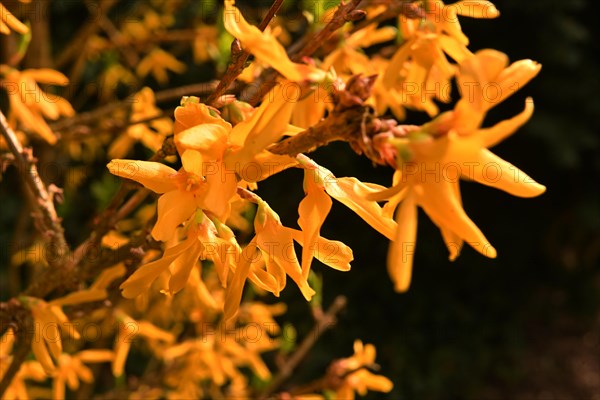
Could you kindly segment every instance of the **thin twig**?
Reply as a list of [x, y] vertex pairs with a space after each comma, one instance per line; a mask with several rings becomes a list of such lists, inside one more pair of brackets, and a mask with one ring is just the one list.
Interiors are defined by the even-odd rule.
[[57, 255], [62, 256], [69, 254], [69, 248], [64, 236], [64, 231], [54, 205], [53, 198], [41, 180], [35, 164], [32, 160], [32, 156], [30, 152], [24, 151], [15, 133], [10, 127], [4, 114], [0, 110], [0, 131], [14, 157], [14, 161], [22, 175], [28, 187], [36, 201], [32, 202], [35, 209], [35, 214], [42, 216], [38, 219], [40, 223], [36, 225], [41, 232], [43, 238], [47, 240], [55, 253], [53, 256], [47, 257], [49, 265], [61, 267], [60, 265], [54, 265], [62, 257], [53, 257]]
[[334, 326], [336, 322], [336, 315], [346, 306], [347, 300], [345, 296], [338, 296], [326, 312], [320, 315], [316, 313], [316, 324], [298, 347], [294, 353], [290, 356], [271, 381], [265, 390], [260, 395], [258, 399], [265, 400], [273, 393], [288, 379], [299, 364], [305, 357], [323, 333]]
[[[309, 38], [307, 37], [302, 38], [299, 42], [304, 43], [300, 49], [290, 55], [290, 59], [295, 62], [300, 62], [306, 57], [312, 56], [331, 36], [334, 32], [342, 27], [347, 22], [363, 18], [366, 12], [356, 9], [362, 0], [351, 0], [347, 3], [341, 2], [330, 20], [320, 31]], [[250, 86], [253, 88], [259, 87], [258, 93], [251, 93], [248, 91], [242, 94], [242, 100], [246, 101], [255, 106], [263, 97], [275, 84], [278, 73], [271, 68], [263, 72], [259, 78]]]
[[[239, 76], [246, 66], [246, 62], [250, 54], [246, 51], [242, 50], [239, 40], [235, 39], [232, 43], [231, 48], [231, 52], [232, 62], [229, 64], [225, 73], [214, 92], [209, 97], [206, 102], [206, 104], [211, 105], [224, 93], [235, 79]], [[264, 31], [280, 7], [284, 0], [275, 0], [258, 27], [262, 31]]]
[[292, 56], [292, 60], [299, 61], [314, 54], [331, 36], [347, 22], [362, 18], [365, 14], [364, 12], [356, 9], [362, 0], [351, 0], [347, 3], [341, 2], [331, 19], [322, 30], [321, 30], [312, 38], [305, 45], [298, 53]]

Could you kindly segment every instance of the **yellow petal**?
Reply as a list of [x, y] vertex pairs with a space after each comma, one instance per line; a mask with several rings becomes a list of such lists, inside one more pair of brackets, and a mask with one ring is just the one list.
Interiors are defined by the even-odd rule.
[[162, 341], [168, 343], [173, 343], [175, 340], [175, 336], [171, 333], [163, 330], [157, 327], [151, 323], [146, 321], [137, 321], [138, 330], [137, 331], [138, 334], [145, 337]]
[[123, 296], [127, 298], [135, 298], [143, 292], [149, 289], [150, 286], [153, 282], [162, 272], [166, 271], [171, 263], [184, 251], [191, 245], [187, 242], [183, 242], [166, 250], [162, 258], [158, 260], [143, 265], [136, 270], [120, 287]]
[[513, 165], [507, 162], [486, 149], [481, 149], [477, 161], [468, 165], [463, 165], [463, 174], [479, 183], [505, 191], [510, 194], [515, 196], [528, 198], [537, 196], [545, 192], [546, 188], [535, 181], [522, 171]]
[[126, 271], [126, 267], [122, 262], [112, 267], [106, 269], [102, 271], [98, 277], [90, 287], [92, 289], [106, 289], [114, 280], [119, 278], [125, 275]]
[[305, 170], [304, 184], [306, 192], [305, 198], [300, 202], [298, 210], [299, 214], [298, 223], [303, 232], [304, 246], [302, 254], [302, 274], [307, 280], [310, 270], [310, 266], [313, 256], [313, 249], [316, 243], [316, 239], [320, 236], [320, 230], [324, 222], [332, 207], [332, 199], [324, 192], [323, 188], [317, 186], [312, 175]]
[[44, 371], [47, 375], [51, 375], [55, 370], [55, 366], [50, 355], [46, 346], [46, 343], [43, 339], [45, 332], [42, 331], [41, 324], [37, 323], [34, 328], [35, 332], [34, 340], [32, 340], [32, 351], [36, 359], [43, 367]]
[[177, 227], [191, 217], [196, 210], [196, 204], [192, 193], [175, 190], [163, 194], [158, 200], [158, 219], [150, 234], [157, 240], [166, 241], [172, 238], [175, 233]]
[[225, 299], [224, 310], [224, 317], [225, 321], [231, 320], [236, 314], [238, 310], [245, 282], [250, 270], [251, 261], [254, 257], [256, 250], [256, 236], [247, 246], [248, 251], [241, 257], [233, 276], [232, 280], [229, 285]]
[[49, 305], [54, 306], [59, 306], [79, 304], [81, 303], [99, 301], [105, 299], [107, 295], [106, 291], [103, 289], [91, 289], [87, 290], [83, 290], [71, 293], [61, 298], [56, 299], [48, 302]]
[[207, 160], [214, 160], [221, 159], [227, 146], [227, 140], [228, 130], [219, 124], [202, 124], [186, 129], [175, 135], [174, 140], [180, 154], [182, 154], [188, 149], [199, 150]]
[[174, 130], [174, 134], [176, 135], [185, 130], [198, 125], [209, 124], [215, 124], [221, 126], [227, 133], [232, 129], [231, 124], [227, 122], [217, 115], [217, 111], [211, 109], [204, 104], [200, 103], [190, 102], [188, 101], [175, 109], [174, 115], [175, 119]]
[[13, 30], [23, 35], [29, 32], [29, 28], [18, 20], [13, 14], [0, 3], [0, 32], [4, 34], [9, 34], [10, 30], [3, 25], [5, 24]]
[[330, 240], [319, 236], [315, 239], [314, 244], [312, 249], [304, 246], [304, 236], [300, 231], [292, 230], [293, 239], [304, 247], [303, 251], [311, 251], [313, 256], [322, 263], [334, 269], [341, 271], [349, 271], [351, 268], [350, 263], [353, 259], [353, 253], [351, 248], [339, 241]]
[[37, 133], [50, 144], [56, 144], [57, 138], [45, 121], [38, 113], [34, 112], [26, 105], [18, 99], [13, 96], [10, 99], [11, 111], [22, 124], [25, 127]]
[[502, 141], [512, 134], [530, 119], [534, 110], [534, 104], [532, 98], [527, 98], [525, 105], [525, 109], [520, 113], [514, 117], [510, 119], [502, 121], [492, 127], [484, 129], [481, 129], [475, 134], [481, 138], [483, 147], [488, 148], [494, 146]]
[[485, 256], [492, 258], [496, 257], [496, 251], [480, 230], [466, 214], [456, 196], [452, 185], [456, 185], [457, 182], [452, 183], [445, 180], [441, 180], [438, 182], [426, 183], [416, 191], [418, 203], [436, 224], [454, 232], [471, 246]]
[[390, 239], [393, 239], [396, 229], [396, 223], [390, 218], [384, 217], [381, 207], [375, 201], [368, 201], [356, 192], [364, 188], [364, 184], [357, 179], [353, 177], [336, 178], [331, 175], [325, 181], [325, 186], [327, 193], [348, 207], [356, 213], [370, 225], [379, 232]]
[[179, 291], [184, 288], [187, 283], [190, 274], [199, 257], [202, 250], [202, 245], [198, 239], [200, 238], [192, 237], [187, 239], [195, 243], [194, 244], [173, 261], [170, 266], [171, 276], [169, 280], [169, 290], [171, 294], [177, 293]]
[[108, 362], [112, 361], [114, 358], [114, 352], [110, 350], [84, 350], [77, 353], [77, 357], [83, 362], [87, 363]]
[[115, 175], [138, 182], [157, 193], [164, 193], [170, 191], [175, 190], [176, 186], [170, 178], [178, 172], [163, 164], [155, 162], [132, 160], [116, 159], [109, 162], [107, 166], [110, 172]]
[[287, 86], [290, 82], [284, 82], [273, 88], [265, 97], [261, 105], [250, 118], [239, 123], [231, 130], [230, 140], [233, 145], [243, 147], [232, 157], [243, 169], [248, 161], [252, 160], [254, 156], [279, 140], [286, 133], [291, 116], [295, 103], [288, 98], [285, 92]]
[[285, 49], [277, 40], [273, 35], [268, 32], [262, 32], [256, 27], [249, 24], [244, 18], [240, 10], [234, 6], [235, 1], [231, 0], [225, 0], [224, 23], [225, 28], [229, 33], [240, 41], [244, 49], [254, 55], [256, 59], [266, 64], [270, 65], [288, 79], [296, 82], [308, 79], [313, 80], [319, 80], [323, 78], [325, 73], [314, 67], [306, 65], [294, 63], [290, 60]]
[[185, 150], [181, 157], [182, 165], [186, 171], [200, 176], [204, 175], [203, 172], [202, 156], [200, 152], [195, 150]]
[[497, 82], [499, 94], [497, 97], [492, 98], [492, 94], [488, 94], [489, 100], [489, 108], [490, 108], [503, 101], [524, 86], [539, 73], [542, 67], [540, 63], [528, 59], [524, 60], [520, 60], [513, 63], [498, 75]]
[[62, 73], [56, 70], [48, 68], [40, 68], [38, 69], [27, 69], [22, 72], [21, 76], [25, 77], [30, 78], [37, 82], [47, 84], [63, 86], [67, 85], [69, 83], [69, 79]]
[[458, 14], [464, 16], [475, 18], [482, 18], [489, 19], [496, 18], [501, 14], [490, 1], [475, 0], [477, 1], [469, 0], [461, 0], [449, 6], [456, 8]]
[[416, 244], [417, 224], [417, 210], [414, 195], [408, 194], [401, 204], [396, 216], [396, 221], [398, 226], [395, 238], [390, 244], [387, 263], [390, 276], [394, 284], [396, 291], [401, 292], [407, 291], [410, 285], [412, 274], [412, 266]]
[[256, 263], [253, 263], [249, 277], [253, 283], [264, 290], [274, 293], [276, 296], [279, 292], [280, 288], [278, 283], [275, 277], [256, 265]]
[[118, 377], [123, 375], [124, 368], [131, 345], [131, 338], [127, 338], [119, 332], [118, 343], [115, 352], [115, 356], [113, 360], [112, 367], [113, 376]]
[[62, 352], [62, 342], [59, 328], [60, 322], [49, 309], [50, 308], [44, 305], [40, 305], [32, 308], [32, 314], [34, 318], [34, 321], [41, 325], [42, 329], [40, 331], [43, 336], [38, 337], [34, 337], [34, 341], [38, 340], [46, 343], [50, 352], [55, 360], [58, 360]]

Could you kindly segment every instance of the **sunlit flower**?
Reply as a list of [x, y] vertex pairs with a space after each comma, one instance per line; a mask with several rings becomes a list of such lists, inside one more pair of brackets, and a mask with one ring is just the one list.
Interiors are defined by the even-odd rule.
[[207, 107], [189, 100], [175, 111], [175, 143], [181, 156], [183, 166], [178, 172], [162, 163], [143, 161], [115, 159], [108, 164], [109, 171], [115, 175], [134, 180], [161, 195], [158, 201], [158, 220], [151, 233], [155, 239], [165, 241], [173, 237], [176, 227], [188, 220], [197, 209], [207, 210], [223, 222], [227, 219], [230, 209], [230, 202], [234, 196], [239, 179], [253, 183], [296, 163], [291, 157], [275, 155], [264, 150], [287, 132], [292, 105], [285, 100], [281, 91], [274, 89], [272, 102], [265, 101], [250, 118], [239, 123], [233, 128]]
[[55, 366], [61, 356], [62, 348], [61, 331], [70, 336], [76, 339], [80, 337], [79, 333], [69, 321], [67, 317], [62, 310], [61, 306], [78, 304], [103, 300], [107, 295], [105, 289], [100, 289], [90, 288], [90, 289], [73, 292], [63, 297], [47, 302], [43, 300], [31, 297], [22, 297], [22, 301], [31, 311], [34, 322], [34, 336], [32, 342], [32, 350], [37, 360], [42, 366], [47, 374], [52, 374], [55, 370]]
[[218, 36], [219, 32], [215, 26], [206, 26], [202, 25], [195, 28], [196, 35], [193, 41], [193, 47], [194, 61], [197, 63], [205, 62], [211, 60], [216, 60], [220, 55], [218, 44]]
[[[460, 64], [473, 54], [467, 49], [468, 39], [462, 32], [458, 19], [458, 15], [480, 18], [495, 18], [500, 15], [496, 8], [489, 1], [460, 1], [451, 5], [445, 5], [441, 0], [426, 0], [423, 5], [425, 16], [424, 20], [411, 19], [401, 14], [399, 18], [399, 26], [404, 41], [387, 66], [382, 81], [393, 99], [403, 106], [428, 112], [429, 116], [434, 116], [440, 111], [432, 99], [437, 99], [446, 103], [450, 101], [450, 79], [456, 74], [456, 67], [448, 62], [447, 55]], [[404, 113], [396, 110], [397, 118], [404, 118]]]
[[29, 69], [20, 71], [1, 64], [0, 69], [0, 85], [4, 87], [8, 94], [10, 109], [8, 116], [9, 122], [15, 127], [17, 122], [23, 127], [36, 133], [52, 145], [58, 140], [49, 127], [44, 118], [55, 120], [62, 116], [73, 116], [75, 112], [69, 102], [62, 97], [42, 91], [37, 83], [64, 86], [68, 84], [68, 78], [56, 70], [46, 68], [38, 69]]
[[[27, 391], [27, 385], [26, 380], [34, 380], [40, 382], [46, 380], [47, 376], [39, 362], [31, 360], [23, 362], [12, 380], [6, 389], [3, 395], [3, 400], [22, 400], [30, 398]], [[0, 379], [2, 379], [12, 362], [12, 356], [11, 354], [13, 350], [15, 334], [10, 327], [0, 338]]]
[[212, 212], [220, 218], [225, 219], [228, 213], [228, 204], [235, 191], [235, 175], [222, 183], [219, 176], [211, 181], [207, 179], [207, 171], [203, 165], [202, 154], [196, 150], [186, 150], [181, 156], [183, 167], [177, 171], [163, 164], [155, 162], [128, 160], [112, 160], [108, 165], [109, 170], [115, 175], [134, 180], [156, 192], [162, 194], [158, 201], [158, 219], [152, 231], [154, 239], [165, 241], [170, 239], [174, 235], [176, 227], [186, 221], [199, 209], [205, 209]]
[[255, 26], [250, 25], [244, 18], [239, 9], [234, 6], [235, 0], [225, 0], [224, 23], [226, 30], [241, 42], [243, 48], [255, 56], [260, 61], [271, 66], [289, 80], [298, 82], [306, 80], [319, 81], [325, 77], [325, 73], [317, 68], [307, 65], [295, 63], [290, 60], [285, 49], [269, 31], [262, 32]]
[[[411, 131], [403, 138], [383, 137], [380, 152], [389, 164], [397, 167], [393, 187], [378, 194], [366, 195], [370, 200], [390, 199], [387, 208], [388, 212], [401, 203], [396, 215], [398, 229], [388, 255], [388, 268], [397, 291], [406, 291], [410, 284], [417, 225], [417, 206], [421, 207], [439, 228], [450, 253], [450, 260], [454, 260], [461, 251], [463, 240], [486, 257], [496, 258], [496, 251], [483, 234], [463, 210], [460, 196], [459, 181], [461, 177], [500, 189], [518, 197], [533, 197], [545, 192], [545, 187], [537, 183], [519, 169], [487, 150], [512, 134], [530, 118], [533, 112], [533, 101], [528, 98], [524, 111], [512, 118], [501, 122], [489, 128], [479, 128], [488, 109], [511, 94], [506, 89], [514, 85], [523, 85], [539, 72], [539, 65], [525, 60], [506, 68], [506, 59], [485, 51], [469, 59], [463, 82], [477, 82], [475, 91], [467, 94], [463, 86], [463, 96], [454, 110], [440, 115], [435, 120]], [[506, 91], [490, 103], [483, 93], [488, 82], [494, 82]]]
[[364, 397], [368, 391], [374, 391], [388, 393], [392, 390], [393, 384], [389, 379], [381, 375], [377, 375], [369, 371], [369, 368], [375, 368], [376, 348], [371, 344], [364, 345], [359, 339], [354, 344], [354, 355], [348, 358], [337, 361], [331, 367], [337, 375], [343, 377], [341, 385], [336, 389], [335, 394], [337, 399], [352, 400], [355, 398], [355, 392]]
[[57, 361], [56, 370], [52, 377], [53, 399], [65, 399], [65, 385], [68, 385], [69, 389], [73, 391], [78, 389], [81, 381], [87, 383], [93, 382], [94, 378], [92, 370], [84, 364], [94, 363], [111, 362], [115, 356], [111, 350], [84, 350], [72, 355], [62, 353]]
[[[345, 177], [339, 178], [335, 177], [331, 171], [317, 164], [304, 155], [299, 155], [298, 159], [302, 164], [308, 177], [305, 180], [305, 190], [307, 185], [311, 185], [312, 197], [316, 196], [317, 191], [320, 187], [329, 195], [348, 207], [375, 229], [382, 234], [390, 239], [394, 237], [397, 225], [394, 220], [384, 215], [383, 210], [376, 201], [366, 200], [365, 196], [370, 193], [376, 193], [386, 188], [376, 184], [364, 183], [353, 177]], [[323, 200], [321, 200], [321, 219], [326, 216]], [[307, 180], [314, 181], [307, 184]]]
[[[155, 152], [160, 149], [163, 141], [166, 136], [172, 132], [173, 124], [170, 118], [166, 117], [160, 118], [155, 118], [161, 115], [162, 111], [156, 107], [154, 93], [150, 88], [146, 87], [132, 97], [132, 103], [130, 119], [130, 124], [127, 128], [124, 133], [117, 137], [111, 144], [108, 151], [108, 158], [120, 158], [126, 155], [137, 141], [141, 142], [146, 147]], [[152, 120], [145, 122], [137, 123], [140, 121], [145, 121], [152, 118]]]
[[116, 336], [114, 350], [114, 357], [112, 360], [112, 373], [116, 377], [123, 375], [125, 363], [127, 359], [131, 345], [137, 336], [141, 336], [149, 340], [154, 340], [169, 344], [173, 343], [176, 340], [174, 335], [159, 328], [147, 321], [136, 321], [118, 308], [115, 312], [115, 316], [119, 324], [118, 332]]
[[100, 77], [101, 86], [100, 89], [100, 98], [103, 100], [107, 100], [115, 96], [117, 90], [121, 84], [127, 87], [135, 86], [137, 79], [134, 74], [120, 63], [116, 62], [108, 66], [102, 73]]
[[256, 198], [258, 208], [254, 223], [255, 235], [243, 251], [240, 259], [228, 288], [224, 309], [225, 319], [228, 320], [234, 317], [238, 309], [244, 285], [253, 264], [264, 263], [266, 267], [266, 272], [274, 278], [277, 286], [273, 292], [276, 296], [286, 286], [286, 276], [290, 277], [298, 286], [303, 295], [307, 300], [311, 299], [315, 292], [309, 285], [300, 265], [294, 247], [294, 241], [298, 242], [303, 248], [303, 253], [308, 251], [306, 269], [310, 267], [309, 262], [314, 257], [325, 264], [337, 270], [346, 271], [350, 269], [350, 262], [353, 258], [351, 249], [339, 241], [331, 241], [316, 235], [312, 231], [310, 237], [314, 246], [309, 247], [302, 232], [283, 226], [278, 216], [263, 199]]
[[172, 294], [177, 292], [185, 286], [192, 270], [198, 259], [211, 259], [224, 268], [219, 257], [227, 252], [216, 251], [217, 247], [227, 246], [229, 242], [218, 237], [216, 228], [213, 222], [202, 213], [198, 213], [196, 217], [190, 222], [187, 228], [187, 238], [179, 244], [166, 249], [163, 256], [158, 260], [142, 265], [121, 286], [124, 297], [133, 298], [148, 290], [151, 284], [162, 273], [169, 270], [170, 276], [167, 291]]
[[140, 61], [136, 68], [137, 75], [143, 78], [151, 74], [159, 84], [164, 84], [168, 83], [168, 76], [167, 71], [171, 71], [180, 74], [186, 70], [186, 65], [178, 60], [171, 54], [159, 48], [155, 48]]

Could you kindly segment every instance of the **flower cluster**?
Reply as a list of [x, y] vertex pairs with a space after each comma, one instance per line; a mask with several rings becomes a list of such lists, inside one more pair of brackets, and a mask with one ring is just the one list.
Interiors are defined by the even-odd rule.
[[[83, 52], [67, 48], [56, 64], [73, 63], [68, 75], [50, 68], [18, 69], [24, 52], [0, 67], [0, 84], [8, 96], [7, 127], [21, 135], [36, 133], [47, 147], [65, 143], [70, 158], [90, 164], [105, 155], [109, 173], [130, 182], [119, 189], [101, 218], [96, 218], [90, 238], [71, 252], [69, 263], [45, 263], [31, 251], [63, 233], [45, 230], [13, 255], [13, 268], [25, 261], [54, 279], [46, 286], [29, 289], [0, 310], [19, 309], [19, 317], [8, 317], [17, 326], [30, 329], [25, 351], [17, 351], [19, 332], [11, 327], [0, 333], [0, 377], [10, 376], [4, 398], [52, 397], [58, 399], [94, 381], [93, 363], [108, 363], [117, 383], [109, 395], [118, 398], [245, 398], [269, 392], [269, 382], [279, 385], [263, 355], [277, 350], [280, 358], [296, 346], [293, 326], [279, 324], [287, 305], [263, 303], [260, 297], [268, 293], [279, 297], [290, 279], [310, 304], [318, 323], [327, 320], [320, 304], [322, 287], [313, 267], [316, 261], [338, 271], [350, 271], [354, 253], [347, 244], [321, 236], [335, 201], [343, 204], [390, 242], [387, 267], [396, 292], [409, 290], [420, 207], [439, 229], [453, 262], [466, 244], [485, 256], [495, 258], [498, 253], [462, 206], [460, 180], [474, 181], [525, 198], [541, 195], [546, 188], [489, 150], [527, 123], [534, 111], [533, 99], [527, 98], [523, 112], [489, 127], [483, 122], [491, 109], [519, 90], [538, 74], [542, 66], [531, 60], [510, 61], [504, 53], [489, 49], [472, 52], [457, 17], [496, 18], [501, 14], [490, 1], [459, 1], [447, 5], [440, 0], [368, 2], [365, 10], [343, 11], [354, 2], [342, 2], [330, 19], [306, 15], [309, 28], [322, 28], [316, 36], [322, 48], [314, 50], [308, 36], [298, 42], [302, 50], [286, 49], [280, 40], [295, 37], [282, 19], [269, 26], [250, 24], [232, 0], [224, 0], [221, 26], [203, 21], [190, 30], [175, 29], [183, 22], [172, 15], [186, 9], [180, 2], [145, 2], [115, 24], [105, 15], [88, 34]], [[333, 362], [318, 385], [319, 393], [289, 392], [298, 398], [352, 399], [369, 391], [390, 393], [393, 381], [376, 373], [375, 346], [356, 341], [353, 356]], [[185, 41], [192, 52], [187, 59], [223, 67], [223, 43], [231, 41], [231, 65], [206, 104], [194, 96], [182, 96], [179, 106], [167, 113], [158, 106], [161, 101], [179, 100], [181, 92], [156, 94], [146, 83], [168, 84], [170, 74], [198, 70], [176, 55], [186, 46], [167, 47], [166, 42]], [[391, 168], [389, 187], [335, 174], [305, 154], [334, 140], [342, 140], [377, 165]], [[303, 172], [302, 196], [297, 205], [297, 224], [282, 219], [259, 189], [271, 177], [293, 167]], [[88, 114], [75, 116], [76, 96], [53, 96], [45, 85], [64, 86], [78, 82], [86, 75], [94, 75], [102, 84], [96, 100], [115, 100], [122, 85], [134, 86], [130, 98]], [[0, 4], [0, 32], [27, 42], [28, 28]], [[409, 110], [422, 111], [431, 119], [423, 125], [401, 125]], [[144, 364], [149, 372], [137, 380], [127, 376]], [[93, 130], [80, 125], [99, 115], [101, 120]], [[138, 159], [139, 149], [156, 153], [149, 161]], [[99, 256], [92, 261], [86, 245], [97, 246]], [[62, 119], [58, 136], [47, 121]], [[236, 76], [241, 86], [223, 95]], [[20, 151], [5, 160], [18, 161], [28, 153]], [[18, 369], [5, 367], [15, 360]], [[260, 89], [250, 95], [254, 82]]]

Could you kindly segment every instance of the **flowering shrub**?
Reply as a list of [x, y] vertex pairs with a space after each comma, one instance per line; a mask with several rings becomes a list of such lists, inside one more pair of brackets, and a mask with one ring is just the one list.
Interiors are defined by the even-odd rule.
[[[3, 159], [20, 172], [37, 232], [34, 247], [14, 253], [12, 269], [26, 260], [37, 270], [0, 309], [0, 392], [3, 398], [17, 399], [99, 393], [112, 398], [220, 398], [257, 397], [346, 399], [372, 391], [388, 393], [400, 377], [389, 379], [377, 371], [374, 346], [356, 340], [353, 357], [334, 360], [318, 381], [284, 390], [282, 386], [321, 333], [332, 325], [345, 300], [341, 297], [327, 310], [321, 309], [321, 282], [312, 269], [314, 261], [351, 275], [352, 249], [340, 241], [320, 235], [334, 203], [343, 203], [389, 242], [387, 270], [397, 292], [408, 291], [411, 281], [419, 206], [440, 230], [451, 261], [457, 259], [465, 243], [489, 258], [498, 253], [462, 207], [460, 180], [475, 181], [519, 197], [538, 197], [546, 188], [489, 150], [519, 129], [533, 115], [533, 99], [527, 98], [522, 113], [491, 126], [484, 125], [486, 114], [537, 76], [542, 66], [531, 60], [510, 61], [506, 54], [490, 48], [472, 52], [458, 18], [498, 18], [500, 13], [489, 1], [345, 1], [328, 10], [322, 2], [304, 13], [305, 32], [291, 32], [285, 18], [275, 16], [282, 2], [277, 0], [256, 26], [229, 0], [219, 6], [218, 19], [181, 28], [188, 5], [184, 2], [139, 1], [125, 11], [128, 18], [116, 18], [107, 0], [56, 59], [57, 68], [21, 68], [33, 30], [0, 4], [0, 31], [20, 46], [0, 67], [0, 82], [9, 99], [1, 115]], [[107, 199], [93, 220], [88, 238], [69, 239], [54, 205], [60, 200], [60, 189], [40, 178], [37, 150], [42, 148], [79, 163], [70, 172], [74, 178], [101, 162], [122, 182], [114, 192], [100, 184], [97, 191]], [[355, 177], [338, 177], [306, 155], [334, 141], [346, 141], [358, 155], [392, 171], [388, 186], [361, 181]], [[271, 177], [293, 167], [302, 171], [304, 195], [298, 206], [297, 226], [285, 226], [277, 213], [257, 191]], [[285, 288], [289, 277], [312, 305], [316, 329], [299, 344], [276, 319], [286, 312], [286, 303], [270, 304]], [[48, 85], [71, 86], [93, 73], [102, 85], [91, 111], [77, 110], [78, 98], [87, 91], [54, 95]], [[161, 85], [207, 62], [217, 68], [217, 83], [195, 74], [196, 85], [153, 91], [146, 83]], [[277, 369], [264, 360], [265, 353], [275, 351], [289, 355]], [[411, 125], [408, 111], [424, 112], [430, 120], [422, 125]], [[179, 100], [174, 112], [159, 107], [158, 103]], [[100, 388], [109, 369], [115, 379], [109, 388]], [[185, 50], [194, 53], [190, 64], [183, 63]], [[130, 100], [117, 100], [125, 86]], [[141, 152], [153, 154], [149, 159], [138, 158]]]

